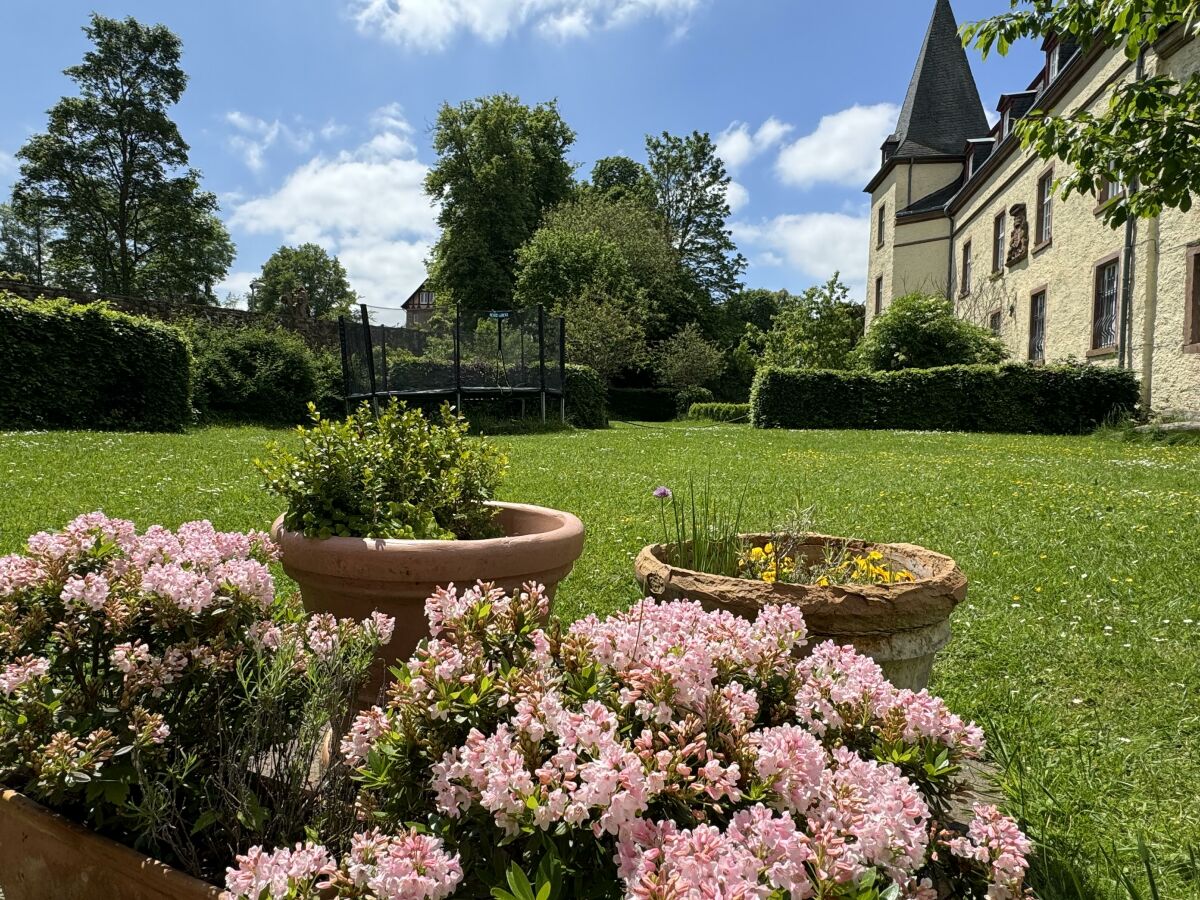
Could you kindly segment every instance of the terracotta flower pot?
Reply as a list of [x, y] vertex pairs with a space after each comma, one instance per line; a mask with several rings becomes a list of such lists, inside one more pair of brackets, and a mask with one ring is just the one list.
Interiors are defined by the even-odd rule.
[[0, 791], [0, 896], [6, 900], [185, 900], [217, 900], [220, 890], [61, 817], [14, 791]]
[[[873, 544], [829, 536], [809, 535], [798, 547], [808, 563], [820, 562], [827, 546], [844, 546], [855, 555], [878, 549], [891, 564], [914, 573], [914, 582], [885, 585], [815, 585], [770, 583], [694, 571], [669, 565], [665, 545], [646, 546], [634, 562], [637, 574], [647, 594], [664, 600], [687, 599], [696, 600], [709, 609], [721, 609], [752, 618], [767, 604], [792, 604], [802, 608], [810, 635], [810, 647], [827, 639], [850, 645], [876, 661], [896, 686], [918, 690], [927, 686], [935, 654], [950, 638], [949, 614], [966, 596], [967, 580], [952, 558], [909, 544]], [[741, 535], [749, 545], [760, 545], [772, 539], [772, 535]]]
[[[472, 587], [478, 580], [491, 581], [511, 591], [528, 582], [544, 584], [551, 599], [559, 582], [569, 574], [583, 550], [585, 530], [581, 520], [569, 513], [531, 505], [494, 503], [504, 538], [450, 541], [344, 538], [312, 539], [285, 529], [282, 516], [273, 524], [272, 535], [279, 545], [284, 570], [299, 585], [306, 610], [362, 619], [376, 609], [395, 617], [396, 627], [391, 643], [385, 648], [388, 662], [407, 659], [428, 630], [423, 603], [437, 588], [453, 583], [460, 588]], [[374, 694], [384, 675], [382, 666], [369, 690]]]

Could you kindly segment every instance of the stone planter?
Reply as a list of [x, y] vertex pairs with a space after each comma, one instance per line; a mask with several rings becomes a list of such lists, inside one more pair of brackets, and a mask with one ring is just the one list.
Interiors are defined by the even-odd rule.
[[178, 900], [217, 900], [220, 890], [102, 836], [49, 811], [15, 791], [1, 791], [0, 796], [0, 896], [5, 900]]
[[[878, 549], [892, 564], [913, 572], [915, 582], [889, 585], [830, 585], [775, 584], [698, 572], [669, 565], [663, 544], [644, 547], [634, 565], [646, 594], [665, 600], [688, 599], [699, 601], [706, 609], [722, 609], [751, 618], [765, 605], [787, 603], [801, 607], [808, 625], [810, 646], [828, 639], [851, 646], [875, 660], [895, 686], [919, 690], [927, 686], [935, 654], [950, 638], [949, 617], [955, 606], [965, 598], [968, 582], [952, 558], [907, 544], [875, 544], [820, 535], [809, 535], [798, 548], [809, 563], [821, 561], [826, 546], [845, 544], [854, 555]], [[764, 544], [772, 535], [741, 535], [748, 544]]]
[[[285, 529], [282, 516], [273, 524], [272, 535], [280, 547], [284, 572], [299, 584], [305, 608], [310, 612], [328, 612], [340, 617], [364, 618], [377, 609], [397, 619], [392, 642], [385, 648], [388, 662], [407, 659], [428, 630], [423, 603], [437, 588], [453, 583], [461, 589], [473, 586], [479, 580], [490, 581], [513, 592], [528, 582], [544, 584], [551, 599], [559, 582], [568, 575], [583, 549], [585, 532], [582, 522], [571, 513], [523, 504], [495, 503], [504, 538], [450, 541], [344, 538], [312, 539]], [[367, 690], [373, 695], [382, 684], [384, 673], [382, 665]]]

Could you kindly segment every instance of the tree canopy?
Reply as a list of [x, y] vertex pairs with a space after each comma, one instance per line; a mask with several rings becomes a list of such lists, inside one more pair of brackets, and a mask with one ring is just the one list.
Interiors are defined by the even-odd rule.
[[682, 298], [675, 255], [660, 227], [658, 216], [633, 198], [613, 199], [607, 194], [585, 192], [547, 215], [545, 223], [519, 252], [514, 300], [520, 306], [542, 305], [559, 312], [586, 295], [602, 296], [622, 310], [625, 318], [643, 326], [655, 340], [682, 328]]
[[[1035, 111], [1014, 125], [1022, 141], [1044, 159], [1060, 158], [1070, 164], [1070, 171], [1058, 180], [1064, 195], [1093, 193], [1113, 181], [1126, 188], [1103, 203], [1102, 215], [1110, 225], [1119, 225], [1131, 217], [1154, 217], [1167, 207], [1188, 211], [1200, 185], [1200, 72], [1181, 82], [1164, 72], [1115, 84], [1104, 109], [1095, 113], [1084, 108], [1061, 117]], [[1119, 48], [1129, 60], [1138, 60], [1147, 48], [1176, 28], [1194, 35], [1200, 31], [1200, 0], [1013, 0], [1011, 11], [962, 27], [964, 43], [977, 47], [985, 58], [994, 50], [1004, 56], [1017, 39], [1031, 37], [1068, 39], [1086, 50], [1098, 43]]]
[[740, 289], [740, 277], [747, 263], [737, 251], [726, 223], [731, 213], [727, 196], [730, 179], [709, 135], [697, 131], [683, 138], [664, 132], [661, 136], [647, 136], [648, 170], [653, 181], [657, 205], [681, 264], [695, 287], [711, 301], [725, 299]]
[[[188, 167], [188, 148], [167, 111], [180, 100], [188, 80], [181, 66], [181, 40], [163, 25], [146, 26], [131, 18], [115, 20], [94, 13], [84, 31], [92, 45], [80, 64], [64, 70], [78, 88], [77, 96], [64, 97], [51, 108], [46, 131], [31, 138], [18, 153], [21, 176], [14, 190], [13, 211], [27, 227], [43, 228], [47, 237], [43, 250], [52, 276], [61, 286], [213, 302], [215, 283], [225, 276], [234, 254], [228, 234], [218, 218], [216, 196], [200, 189], [200, 173]], [[35, 208], [21, 199], [37, 197]]]
[[334, 318], [348, 312], [358, 298], [350, 286], [345, 269], [338, 258], [330, 255], [318, 244], [306, 243], [296, 247], [281, 246], [265, 263], [252, 301], [254, 310], [276, 316], [287, 309], [289, 299], [296, 298], [303, 289], [310, 313], [314, 318]]
[[546, 212], [564, 201], [574, 190], [573, 168], [565, 157], [576, 136], [562, 119], [554, 101], [530, 107], [504, 93], [454, 105], [442, 105], [433, 133], [433, 147], [439, 158], [426, 177], [426, 192], [441, 205], [438, 219], [443, 231], [431, 254], [430, 283], [440, 300], [475, 309], [503, 309], [512, 307], [517, 251], [538, 229]]
[[782, 292], [779, 311], [773, 320], [763, 342], [764, 363], [776, 366], [827, 369], [844, 369], [850, 366], [852, 352], [863, 337], [865, 314], [863, 304], [849, 300], [849, 288], [840, 281], [840, 274], [836, 273], [825, 284], [811, 287], [798, 296]]

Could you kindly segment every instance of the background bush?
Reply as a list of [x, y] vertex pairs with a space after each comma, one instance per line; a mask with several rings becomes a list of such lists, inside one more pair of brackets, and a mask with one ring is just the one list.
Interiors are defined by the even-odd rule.
[[566, 367], [566, 409], [568, 422], [578, 428], [591, 429], [607, 428], [609, 423], [607, 393], [604, 379], [595, 370], [583, 365], [569, 364]]
[[670, 421], [676, 417], [675, 391], [667, 388], [610, 388], [608, 392], [608, 405], [610, 418], [628, 421], [652, 421], [657, 422]]
[[1007, 352], [1002, 341], [988, 330], [958, 317], [950, 300], [939, 295], [910, 294], [895, 299], [882, 314], [873, 320], [863, 339], [851, 356], [858, 367], [872, 370], [889, 371], [913, 368], [923, 369], [955, 365], [999, 363], [1006, 358]]
[[[196, 325], [190, 332], [195, 362], [195, 405], [203, 418], [273, 425], [297, 424], [308, 420], [307, 403], [318, 400], [324, 389], [322, 382], [323, 373], [314, 354], [298, 336], [280, 329], [255, 328], [235, 329]], [[340, 382], [340, 357], [337, 363]], [[334, 411], [344, 415], [344, 409]]]
[[0, 428], [117, 429], [135, 431], [180, 431], [191, 419], [191, 377], [188, 345], [180, 332], [171, 326], [113, 311], [102, 304], [77, 305], [65, 300], [28, 301], [0, 292]]
[[684, 418], [688, 415], [689, 410], [694, 404], [711, 403], [715, 399], [712, 391], [707, 388], [698, 386], [691, 386], [678, 391], [675, 397], [675, 401], [677, 417]]
[[688, 418], [694, 420], [706, 420], [718, 422], [750, 422], [750, 403], [718, 403], [708, 402], [693, 404], [688, 410]]
[[765, 368], [758, 371], [751, 395], [752, 423], [757, 427], [785, 428], [894, 429], [1035, 433], [1082, 433], [1133, 413], [1139, 400], [1139, 384], [1130, 371], [1090, 366], [1040, 366], [1009, 364], [1000, 366], [958, 366], [895, 372], [858, 372]]

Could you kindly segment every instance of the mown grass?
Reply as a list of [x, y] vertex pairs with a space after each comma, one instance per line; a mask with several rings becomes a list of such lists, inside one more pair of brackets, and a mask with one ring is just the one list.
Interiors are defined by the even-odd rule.
[[[1034, 883], [1043, 899], [1200, 897], [1200, 589], [1200, 446], [1101, 439], [865, 432], [760, 432], [737, 426], [671, 425], [499, 438], [513, 463], [502, 497], [557, 506], [578, 513], [590, 528], [586, 553], [560, 594], [559, 613], [568, 618], [614, 610], [637, 595], [630, 568], [636, 551], [660, 533], [652, 487], [708, 476], [734, 496], [746, 488], [746, 527], [768, 527], [799, 498], [815, 509], [816, 527], [830, 533], [918, 543], [954, 555], [971, 580], [969, 599], [953, 616], [955, 638], [939, 658], [932, 687], [960, 711], [986, 724], [1011, 804], [1041, 844]], [[250, 461], [277, 432], [246, 428], [213, 428], [178, 436], [78, 433], [0, 435], [0, 552], [16, 550], [31, 531], [58, 526], [80, 511], [98, 508], [149, 525], [206, 517], [225, 530], [268, 526], [277, 504], [262, 491]]]

